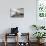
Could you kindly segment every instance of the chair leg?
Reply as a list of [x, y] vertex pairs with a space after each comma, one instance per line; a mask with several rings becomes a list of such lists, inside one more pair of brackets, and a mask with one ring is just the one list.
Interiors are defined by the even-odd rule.
[[17, 46], [18, 46], [18, 33], [17, 35]]
[[14, 46], [19, 46], [18, 43], [18, 33], [17, 36], [15, 40], [17, 40], [16, 43], [16, 45]]
[[5, 34], [5, 40], [4, 43], [5, 41], [5, 46], [7, 46], [7, 34]]
[[7, 46], [7, 42], [5, 40], [5, 46]]

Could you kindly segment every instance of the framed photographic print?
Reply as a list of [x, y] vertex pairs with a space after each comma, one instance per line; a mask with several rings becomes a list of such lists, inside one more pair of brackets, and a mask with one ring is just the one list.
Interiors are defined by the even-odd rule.
[[14, 7], [14, 9], [10, 8], [10, 17], [24, 17], [24, 8], [19, 8], [15, 9]]
[[35, 0], [37, 1], [36, 8], [37, 6], [36, 10], [37, 9], [36, 19], [36, 23], [39, 25], [45, 25], [46, 21], [46, 0]]
[[46, 0], [37, 0], [37, 14], [41, 19], [41, 17], [45, 18], [46, 16]]

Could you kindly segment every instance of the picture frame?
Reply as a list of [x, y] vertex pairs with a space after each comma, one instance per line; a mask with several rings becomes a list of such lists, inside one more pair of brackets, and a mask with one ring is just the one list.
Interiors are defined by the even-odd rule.
[[17, 17], [24, 17], [24, 8], [20, 8], [14, 9], [16, 8], [10, 8], [10, 17], [14, 18]]
[[46, 24], [46, 0], [36, 0], [36, 24], [39, 25], [46, 25], [45, 22]]

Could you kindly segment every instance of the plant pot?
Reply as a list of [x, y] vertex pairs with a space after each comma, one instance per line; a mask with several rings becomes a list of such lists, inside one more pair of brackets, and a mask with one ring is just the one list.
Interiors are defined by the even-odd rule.
[[40, 39], [37, 39], [37, 43], [40, 43]]
[[43, 43], [45, 39], [39, 39], [36, 41], [40, 44]]
[[44, 43], [44, 40], [46, 39], [40, 39], [40, 43]]

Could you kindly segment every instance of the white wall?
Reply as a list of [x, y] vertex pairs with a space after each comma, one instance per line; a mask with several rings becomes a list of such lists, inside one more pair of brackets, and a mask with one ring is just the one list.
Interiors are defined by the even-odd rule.
[[[0, 34], [5, 33], [3, 32], [8, 32], [10, 30], [6, 30], [9, 28], [18, 26], [19, 27], [19, 31], [22, 32], [30, 32], [31, 36], [32, 34], [32, 29], [29, 27], [33, 24], [36, 24], [36, 0], [0, 0]], [[10, 15], [10, 8], [22, 8], [20, 7], [24, 8], [24, 18], [11, 18]]]

